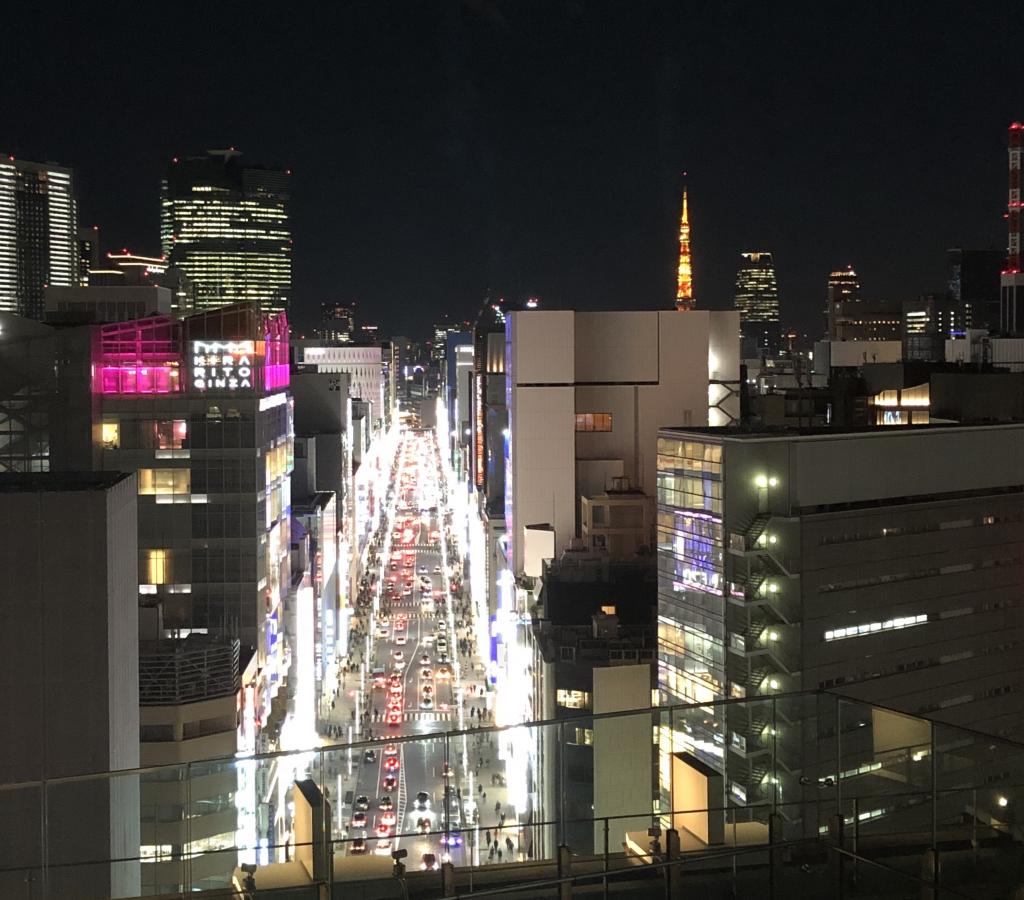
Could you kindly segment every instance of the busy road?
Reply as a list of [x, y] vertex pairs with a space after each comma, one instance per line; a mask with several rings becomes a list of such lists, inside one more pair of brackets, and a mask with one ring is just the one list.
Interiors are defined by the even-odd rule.
[[430, 432], [406, 430], [400, 445], [393, 493], [381, 534], [378, 568], [369, 575], [368, 651], [359, 682], [348, 694], [357, 696], [353, 719], [365, 723], [363, 733], [374, 740], [373, 748], [343, 751], [328, 774], [337, 780], [336, 830], [347, 837], [341, 844], [346, 854], [388, 854], [405, 848], [409, 867], [432, 868], [450, 858], [456, 865], [479, 863], [482, 843], [480, 765], [492, 752], [491, 737], [471, 732], [488, 721], [481, 662], [475, 657], [467, 609], [458, 599], [459, 563], [448, 559], [443, 491], [439, 482], [437, 448]]

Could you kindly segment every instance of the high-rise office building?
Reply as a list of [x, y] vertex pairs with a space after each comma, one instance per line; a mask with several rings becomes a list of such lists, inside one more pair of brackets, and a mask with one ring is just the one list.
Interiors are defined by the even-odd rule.
[[780, 309], [779, 292], [772, 254], [766, 251], [748, 251], [741, 253], [743, 262], [737, 274], [734, 304], [740, 313], [742, 334], [747, 345], [756, 353], [773, 352], [778, 349], [780, 337]]
[[79, 256], [77, 212], [72, 169], [48, 163], [35, 163], [8, 157], [0, 159], [0, 312], [9, 312], [40, 320], [45, 309], [43, 291], [46, 286], [76, 286], [79, 282]]
[[965, 322], [967, 328], [988, 328], [995, 332], [999, 326], [1000, 274], [1006, 258], [1002, 250], [953, 248], [946, 251], [949, 275], [948, 292], [950, 297], [962, 311], [960, 318]]
[[[832, 689], [868, 702], [881, 702], [904, 712], [1019, 739], [1023, 725], [1019, 660], [1024, 621], [1018, 598], [1024, 555], [1020, 486], [1024, 481], [1024, 425], [861, 430], [661, 429], [658, 438], [659, 685], [661, 704], [694, 703], [662, 737], [663, 786], [670, 753], [688, 751], [727, 777], [727, 802], [737, 805], [760, 803], [774, 791], [795, 801], [818, 789], [800, 776], [808, 751], [798, 728], [778, 726], [753, 708], [705, 712], [715, 700], [783, 696], [792, 691]], [[786, 764], [780, 783], [769, 780], [761, 764], [767, 751]]]
[[826, 335], [830, 341], [899, 341], [901, 334], [900, 301], [882, 300], [866, 300], [862, 298], [860, 279], [853, 267], [831, 272], [828, 279], [826, 309]]
[[317, 331], [320, 338], [326, 341], [337, 341], [343, 343], [351, 343], [355, 338], [355, 304], [348, 304], [332, 302], [323, 302], [321, 306], [321, 318], [320, 325]]
[[243, 302], [256, 302], [265, 313], [288, 310], [292, 280], [292, 242], [289, 216], [290, 171], [241, 163], [239, 151], [217, 150], [195, 158], [174, 158], [168, 168], [161, 192], [161, 248], [171, 267], [182, 270], [195, 285], [197, 311]]
[[861, 287], [859, 277], [851, 264], [844, 269], [834, 271], [830, 273], [828, 281], [828, 304], [834, 304], [848, 302], [855, 302], [861, 299]]
[[79, 227], [77, 234], [79, 262], [79, 272], [78, 285], [84, 287], [89, 285], [90, 270], [101, 268], [99, 234], [99, 226]]

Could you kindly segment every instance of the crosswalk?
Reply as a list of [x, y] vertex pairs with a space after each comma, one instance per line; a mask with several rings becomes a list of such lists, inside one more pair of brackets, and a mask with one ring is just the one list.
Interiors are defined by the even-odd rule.
[[436, 722], [451, 721], [452, 715], [452, 711], [427, 710], [413, 710], [404, 712], [404, 721], [411, 722], [415, 721], [422, 722]]

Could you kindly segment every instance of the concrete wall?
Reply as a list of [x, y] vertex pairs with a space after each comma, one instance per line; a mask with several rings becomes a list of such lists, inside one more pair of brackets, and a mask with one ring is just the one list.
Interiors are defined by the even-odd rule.
[[[594, 817], [627, 816], [609, 821], [608, 838], [610, 852], [620, 849], [626, 831], [644, 830], [650, 826], [654, 755], [651, 715], [645, 712], [637, 715], [594, 720]], [[651, 670], [648, 664], [595, 668], [593, 672], [593, 712], [597, 714], [649, 708], [651, 701]], [[594, 848], [601, 851], [604, 846], [604, 822], [594, 821]]]
[[[136, 768], [139, 764], [138, 647], [136, 503], [137, 485], [134, 474], [97, 489], [0, 491], [0, 565], [6, 584], [0, 595], [0, 613], [4, 621], [0, 649], [5, 662], [0, 679], [0, 716], [11, 737], [0, 751], [0, 780], [6, 783]], [[74, 782], [46, 789], [49, 863], [56, 868], [63, 863], [137, 856], [139, 843], [138, 780], [134, 774], [111, 782], [104, 778]], [[49, 895], [95, 897], [137, 893], [140, 875], [137, 862], [51, 869], [48, 882]], [[7, 794], [0, 802], [0, 817], [22, 824], [0, 847], [0, 867], [30, 866], [39, 860], [42, 797], [34, 790]], [[17, 887], [4, 884], [10, 873], [0, 874], [0, 895], [11, 896], [25, 889], [20, 874], [15, 872]], [[59, 487], [61, 476], [49, 476], [51, 487]]]

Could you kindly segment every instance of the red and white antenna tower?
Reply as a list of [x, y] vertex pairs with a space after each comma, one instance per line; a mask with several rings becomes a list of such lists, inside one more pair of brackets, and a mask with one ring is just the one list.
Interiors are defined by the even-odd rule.
[[[1024, 126], [1019, 122], [1012, 122], [1008, 131], [1008, 203], [1007, 210], [1008, 232], [1007, 261], [1001, 277], [1000, 328], [1006, 334], [1016, 334], [1018, 329], [1018, 308], [1024, 300], [1024, 276], [1021, 271], [1021, 239], [1020, 224], [1022, 204], [1021, 199], [1021, 157], [1024, 140]], [[1020, 326], [1024, 326], [1024, 310], [1022, 310]]]

